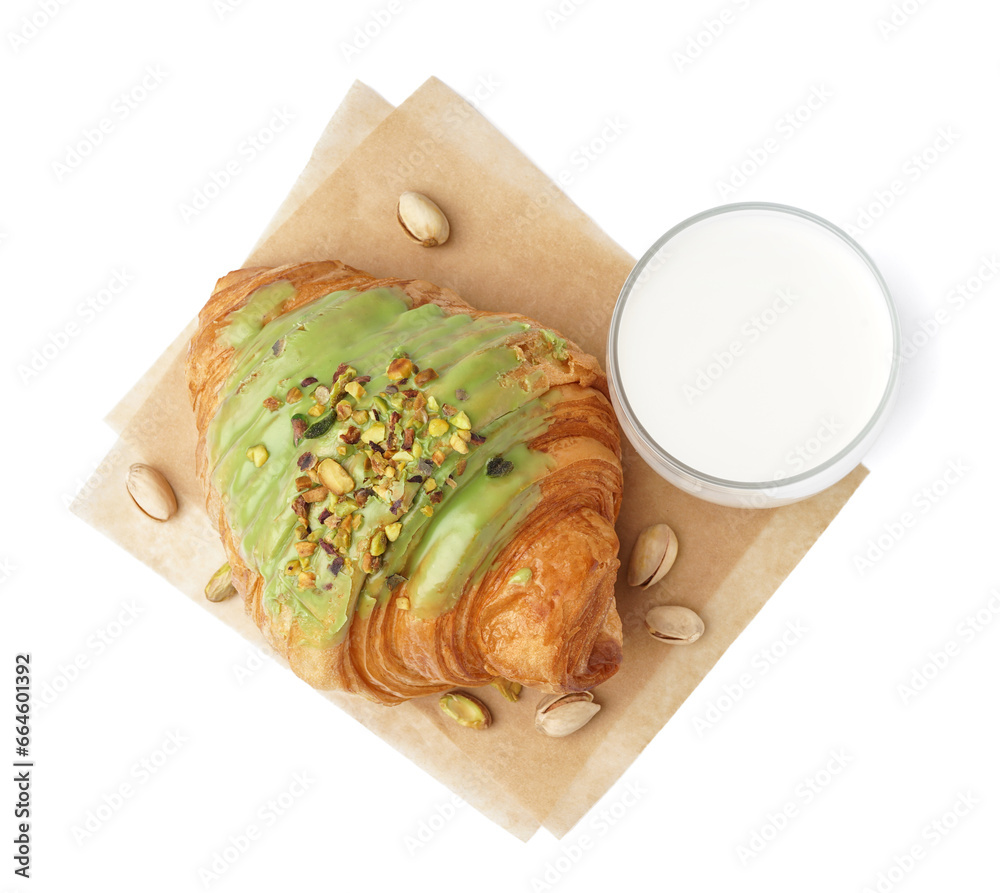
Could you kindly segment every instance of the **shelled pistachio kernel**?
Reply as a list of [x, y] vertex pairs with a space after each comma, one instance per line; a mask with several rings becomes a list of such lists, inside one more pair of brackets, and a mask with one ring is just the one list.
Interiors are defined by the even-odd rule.
[[301, 400], [303, 395], [301, 389], [297, 387], [293, 387], [288, 390], [286, 397], [286, 401], [289, 405], [295, 403]]
[[257, 444], [247, 450], [246, 454], [247, 458], [253, 462], [255, 466], [259, 468], [263, 466], [269, 458], [269, 454], [266, 448], [263, 444]]
[[457, 432], [450, 437], [449, 444], [453, 450], [461, 454], [467, 454], [469, 450], [468, 446], [464, 439], [460, 437], [458, 432]]
[[517, 682], [513, 682], [497, 676], [491, 683], [491, 686], [499, 690], [505, 699], [511, 702], [516, 702], [519, 698], [523, 686]]
[[395, 522], [390, 524], [389, 524], [384, 528], [385, 534], [389, 542], [395, 542], [398, 538], [402, 529], [402, 522]]
[[451, 718], [463, 727], [481, 730], [489, 727], [492, 722], [492, 717], [487, 707], [482, 702], [470, 695], [458, 692], [449, 692], [439, 698], [439, 706], [443, 713]]
[[366, 392], [364, 386], [356, 381], [350, 381], [344, 387], [345, 391], [357, 400], [359, 400], [363, 398]]
[[322, 485], [335, 495], [340, 496], [347, 494], [355, 489], [355, 483], [352, 477], [335, 459], [328, 457], [322, 460], [317, 467], [316, 472]]
[[451, 419], [451, 423], [457, 428], [464, 430], [471, 430], [471, 422], [465, 411], [460, 411]]
[[137, 463], [130, 466], [126, 478], [126, 489], [138, 508], [150, 518], [160, 521], [167, 521], [177, 510], [177, 501], [173, 489], [163, 474], [157, 470], [144, 464]]
[[232, 583], [231, 565], [227, 562], [220, 567], [213, 575], [207, 584], [204, 591], [207, 600], [214, 603], [221, 602], [236, 594], [236, 590]]

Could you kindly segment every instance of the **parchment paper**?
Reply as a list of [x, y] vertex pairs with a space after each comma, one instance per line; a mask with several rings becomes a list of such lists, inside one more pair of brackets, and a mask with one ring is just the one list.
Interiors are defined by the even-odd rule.
[[[559, 330], [601, 358], [613, 304], [633, 261], [471, 106], [434, 78], [395, 110], [365, 86], [356, 84], [324, 133], [306, 170], [248, 260], [254, 266], [334, 257], [379, 276], [420, 277], [454, 289], [475, 306], [528, 314]], [[440, 714], [433, 697], [386, 709], [346, 695], [321, 693], [517, 837], [527, 839], [542, 825], [559, 838], [569, 831], [641, 752], [799, 561], [868, 473], [860, 466], [836, 486], [807, 501], [772, 511], [729, 509], [702, 502], [669, 486], [645, 465], [625, 442], [625, 495], [618, 531], [626, 560], [639, 529], [664, 520], [676, 530], [681, 546], [676, 565], [664, 581], [645, 593], [618, 583], [617, 598], [626, 633], [623, 669], [594, 693], [603, 708], [590, 724], [569, 738], [547, 739], [531, 728], [538, 695], [528, 691], [513, 705], [489, 687], [477, 691], [494, 714], [494, 725], [482, 734], [462, 729]], [[195, 428], [182, 375], [187, 331], [110, 415], [121, 438], [72, 509], [253, 643], [267, 647], [237, 601], [215, 605], [204, 600], [203, 585], [225, 557], [216, 533], [210, 526], [194, 471]], [[393, 214], [399, 193], [409, 188], [429, 194], [449, 216], [453, 232], [448, 244], [429, 251], [407, 241]], [[138, 514], [122, 486], [126, 468], [136, 460], [159, 467], [175, 485], [180, 509], [166, 525]], [[641, 626], [645, 611], [653, 603], [684, 604], [704, 617], [707, 633], [694, 646], [672, 647], [653, 641]], [[629, 709], [641, 695], [643, 710]]]

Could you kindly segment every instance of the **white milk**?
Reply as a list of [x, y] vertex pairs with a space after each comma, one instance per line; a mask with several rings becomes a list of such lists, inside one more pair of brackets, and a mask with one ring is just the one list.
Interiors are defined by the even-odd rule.
[[810, 471], [848, 448], [874, 416], [887, 390], [893, 365], [893, 314], [879, 280], [860, 254], [840, 236], [811, 219], [776, 209], [759, 207], [707, 216], [675, 234], [646, 265], [623, 304], [617, 339], [620, 388], [635, 418], [663, 451], [698, 473], [734, 482], [772, 482]]

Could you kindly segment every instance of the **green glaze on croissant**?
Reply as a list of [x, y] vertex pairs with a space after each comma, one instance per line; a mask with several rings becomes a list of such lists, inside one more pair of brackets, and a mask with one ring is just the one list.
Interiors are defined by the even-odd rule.
[[199, 431], [198, 465], [212, 516], [219, 526], [247, 611], [296, 672], [316, 687], [353, 691], [385, 704], [500, 677], [550, 691], [588, 689], [616, 672], [621, 656], [621, 628], [613, 600], [618, 546], [613, 527], [622, 494], [617, 428], [597, 361], [528, 318], [473, 310], [454, 294], [421, 281], [377, 280], [334, 261], [236, 272], [222, 279], [205, 308], [189, 353], [188, 378]]

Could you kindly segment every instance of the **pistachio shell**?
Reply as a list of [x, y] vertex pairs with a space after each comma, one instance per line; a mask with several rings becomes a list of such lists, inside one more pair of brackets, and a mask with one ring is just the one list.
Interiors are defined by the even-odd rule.
[[536, 709], [535, 722], [536, 729], [550, 737], [564, 737], [577, 731], [593, 718], [600, 709], [600, 705], [593, 702], [593, 694], [585, 691], [545, 696], [539, 703]]
[[674, 605], [661, 605], [653, 608], [646, 614], [645, 623], [648, 632], [655, 638], [670, 644], [689, 644], [701, 637], [705, 630], [704, 623], [697, 613], [685, 607]]
[[643, 529], [637, 538], [630, 557], [627, 578], [629, 585], [649, 588], [665, 576], [676, 560], [678, 549], [677, 537], [667, 524], [657, 524]]
[[447, 218], [439, 207], [428, 197], [417, 192], [407, 191], [400, 196], [397, 206], [397, 219], [406, 234], [409, 238], [425, 247], [435, 247], [446, 242], [450, 234], [450, 226]]
[[149, 466], [137, 463], [130, 467], [126, 477], [126, 488], [136, 505], [149, 517], [159, 521], [167, 521], [176, 511], [178, 506], [175, 494], [170, 484], [161, 472]]

